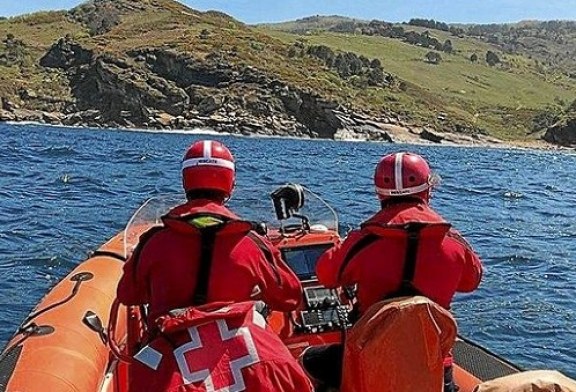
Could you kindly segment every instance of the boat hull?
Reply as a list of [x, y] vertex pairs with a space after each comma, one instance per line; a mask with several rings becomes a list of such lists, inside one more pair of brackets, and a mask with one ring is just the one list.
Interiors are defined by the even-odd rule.
[[[99, 335], [83, 324], [82, 320], [87, 311], [91, 311], [98, 315], [104, 323], [108, 323], [111, 306], [115, 298], [117, 284], [122, 272], [123, 259], [122, 254], [123, 237], [120, 233], [112, 239], [60, 281], [41, 301], [9, 342], [0, 359], [0, 391], [17, 391], [70, 392], [99, 391], [102, 385], [106, 371], [110, 364], [110, 351], [101, 339]], [[119, 334], [125, 334], [125, 324], [118, 329]], [[121, 309], [121, 318], [125, 318], [125, 309]]]

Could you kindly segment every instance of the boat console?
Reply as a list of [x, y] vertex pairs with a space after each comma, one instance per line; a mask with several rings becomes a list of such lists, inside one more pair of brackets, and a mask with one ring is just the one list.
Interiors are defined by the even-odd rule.
[[300, 312], [300, 319], [295, 328], [295, 333], [308, 333], [315, 334], [321, 332], [344, 329], [349, 326], [348, 316], [349, 312], [349, 307], [343, 304], [337, 291], [333, 289], [328, 289], [322, 286], [304, 287], [305, 309]]
[[281, 252], [285, 261], [292, 269], [303, 283], [304, 289], [303, 308], [293, 318], [294, 334], [313, 334], [346, 328], [349, 324], [348, 320], [349, 306], [343, 304], [339, 292], [334, 289], [328, 289], [318, 283], [315, 270], [318, 259], [324, 252], [333, 246], [333, 242], [317, 244], [314, 243], [304, 246], [282, 248]]

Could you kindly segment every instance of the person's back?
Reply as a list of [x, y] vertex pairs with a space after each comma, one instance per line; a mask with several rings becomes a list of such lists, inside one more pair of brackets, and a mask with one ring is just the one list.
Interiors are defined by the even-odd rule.
[[[472, 292], [479, 284], [482, 274], [481, 262], [468, 243], [438, 214], [429, 205], [431, 190], [440, 178], [432, 174], [426, 161], [416, 154], [398, 153], [384, 156], [375, 168], [374, 181], [382, 209], [362, 225], [360, 229], [351, 232], [342, 243], [324, 253], [318, 261], [316, 270], [319, 281], [328, 288], [343, 286], [356, 286], [359, 316], [372, 305], [384, 299], [410, 295], [424, 295], [448, 310], [455, 292]], [[448, 385], [446, 390], [451, 390], [451, 358], [446, 359]], [[309, 366], [322, 366], [317, 363]], [[310, 357], [317, 355], [311, 352]]]
[[278, 251], [264, 238], [253, 232], [250, 222], [243, 221], [223, 205], [230, 196], [234, 185], [235, 176], [233, 156], [225, 146], [218, 142], [202, 141], [193, 144], [188, 150], [183, 160], [183, 185], [189, 202], [175, 208], [163, 217], [163, 226], [152, 229], [141, 237], [139, 245], [124, 267], [124, 273], [118, 286], [117, 294], [119, 301], [127, 305], [149, 304], [149, 323], [153, 322], [156, 317], [173, 309], [216, 301], [243, 301], [253, 299], [263, 299], [272, 309], [294, 310], [301, 301], [301, 286], [297, 277], [282, 260]]
[[[291, 310], [297, 306], [301, 297], [300, 285], [285, 265], [281, 262], [276, 250], [263, 238], [254, 233], [250, 224], [239, 220], [230, 213], [224, 217], [224, 208], [206, 200], [194, 200], [173, 210], [163, 218], [164, 227], [153, 234], [138, 251], [138, 257], [130, 260], [126, 265], [126, 272], [118, 291], [118, 297], [123, 303], [135, 305], [143, 303], [149, 303], [149, 320], [153, 321], [159, 316], [173, 309], [192, 305], [197, 291], [203, 257], [209, 257], [209, 283], [203, 298], [198, 301], [204, 303], [249, 300], [254, 293], [255, 287], [261, 294], [261, 299], [275, 310]], [[203, 232], [215, 226], [219, 226], [208, 248]], [[218, 209], [222, 215], [216, 217], [214, 211]], [[210, 219], [210, 227], [202, 222]], [[206, 210], [211, 210], [212, 214], [206, 216]]]
[[[326, 252], [321, 258], [317, 267], [317, 273], [321, 283], [333, 286], [358, 284], [357, 298], [361, 313], [376, 302], [396, 295], [402, 283], [408, 246], [408, 232], [405, 228], [412, 224], [423, 224], [419, 231], [414, 273], [411, 281], [416, 294], [422, 294], [449, 310], [454, 293], [472, 291], [477, 287], [481, 272], [478, 259], [466, 241], [439, 215], [420, 199], [414, 198], [403, 198], [390, 204], [363, 224], [361, 228], [350, 233], [343, 244]], [[346, 265], [342, 265], [347, 258]]]

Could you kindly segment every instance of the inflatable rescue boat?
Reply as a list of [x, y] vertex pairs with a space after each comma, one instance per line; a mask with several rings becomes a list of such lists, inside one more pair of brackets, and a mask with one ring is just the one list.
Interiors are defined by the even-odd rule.
[[[139, 236], [152, 226], [160, 224], [160, 217], [171, 207], [182, 201], [176, 197], [162, 197], [147, 201], [133, 216], [125, 229], [95, 251], [57, 284], [25, 319], [5, 348], [0, 358], [0, 392], [131, 392], [129, 384], [130, 360], [138, 349], [143, 324], [141, 315], [146, 311], [145, 307], [124, 308], [115, 301], [116, 287], [121, 275], [123, 264], [138, 243]], [[339, 239], [337, 213], [323, 200], [303, 187], [291, 185], [290, 189], [283, 187], [274, 192], [272, 207], [267, 200], [247, 200], [231, 207], [241, 215], [262, 223], [261, 228], [280, 250], [285, 260], [303, 282], [304, 298], [302, 308], [289, 314], [272, 314], [267, 320], [296, 358], [308, 346], [341, 341], [350, 325], [349, 318], [351, 307], [346, 295], [338, 291], [322, 287], [315, 278], [315, 265], [319, 256]], [[519, 368], [466, 339], [458, 338], [453, 351], [455, 362], [455, 379], [462, 392], [470, 392], [481, 382], [519, 372]]]

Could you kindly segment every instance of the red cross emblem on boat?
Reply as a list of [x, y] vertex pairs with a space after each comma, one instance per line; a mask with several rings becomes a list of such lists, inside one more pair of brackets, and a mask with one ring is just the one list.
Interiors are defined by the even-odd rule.
[[234, 329], [229, 329], [225, 320], [218, 320], [187, 329], [191, 340], [173, 351], [184, 383], [188, 384], [202, 382], [208, 392], [240, 392], [246, 389], [245, 382], [241, 370], [249, 365], [259, 362], [259, 358], [252, 335], [248, 327], [244, 326]]

